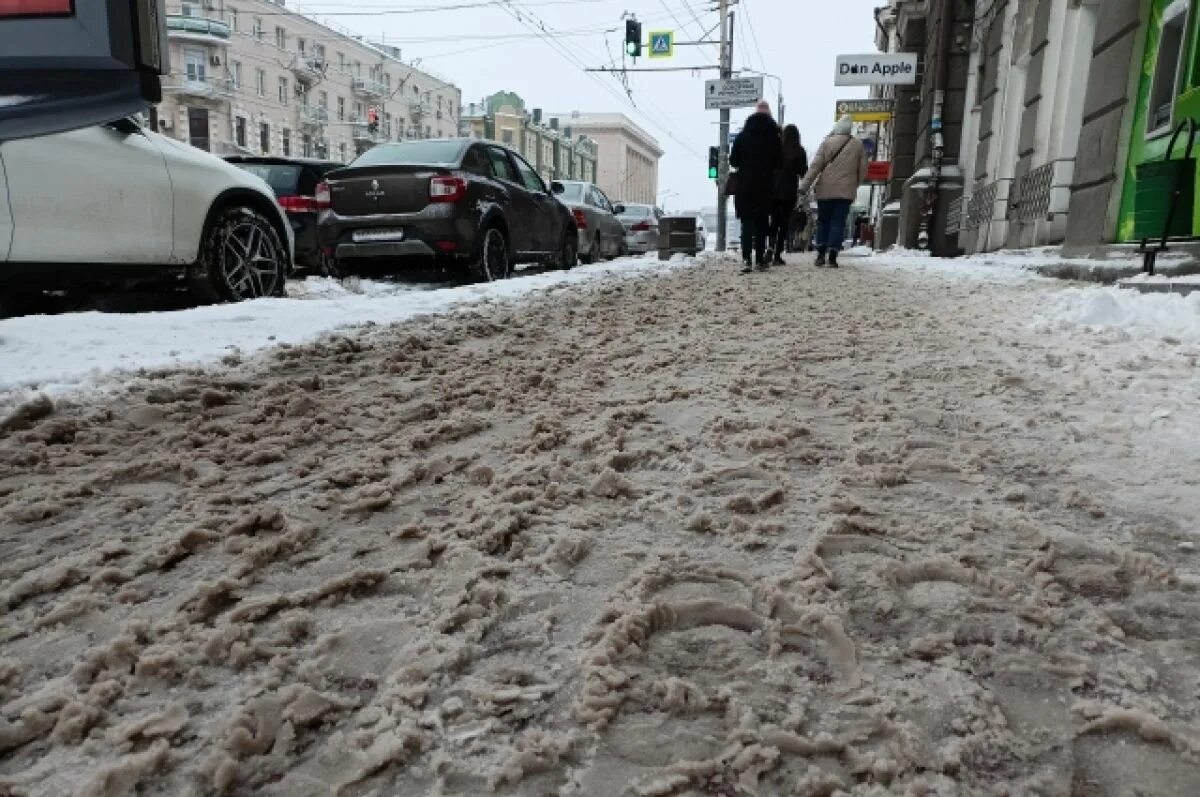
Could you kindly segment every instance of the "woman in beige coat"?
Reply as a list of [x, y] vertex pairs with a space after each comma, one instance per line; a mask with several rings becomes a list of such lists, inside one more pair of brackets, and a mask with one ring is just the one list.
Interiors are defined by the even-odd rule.
[[828, 258], [829, 267], [837, 268], [837, 256], [845, 239], [847, 217], [851, 206], [857, 195], [858, 189], [866, 179], [868, 161], [863, 143], [852, 135], [852, 119], [844, 115], [818, 149], [807, 174], [801, 182], [801, 193], [814, 188], [818, 206], [818, 216], [816, 233], [817, 267], [825, 266]]

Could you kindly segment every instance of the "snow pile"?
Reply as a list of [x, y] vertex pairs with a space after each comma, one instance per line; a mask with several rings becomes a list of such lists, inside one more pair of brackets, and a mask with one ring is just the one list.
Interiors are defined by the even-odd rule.
[[1052, 302], [1048, 320], [1092, 328], [1121, 328], [1137, 333], [1177, 338], [1181, 340], [1200, 341], [1200, 292], [1184, 296], [1173, 294], [1142, 294], [1135, 291], [1116, 288], [1097, 288], [1081, 289], [1073, 288], [1061, 292]]
[[520, 274], [510, 280], [466, 286], [416, 285], [352, 278], [342, 282], [316, 277], [288, 286], [291, 297], [195, 308], [179, 311], [131, 314], [79, 313], [54, 316], [27, 316], [0, 320], [0, 403], [7, 403], [33, 390], [56, 396], [93, 385], [115, 373], [212, 363], [231, 356], [240, 356], [273, 346], [308, 342], [339, 328], [371, 323], [388, 325], [422, 315], [450, 312], [459, 305], [512, 299], [537, 292], [596, 281], [656, 273], [694, 263], [692, 259], [677, 256], [670, 263], [644, 258], [627, 258], [566, 271]]

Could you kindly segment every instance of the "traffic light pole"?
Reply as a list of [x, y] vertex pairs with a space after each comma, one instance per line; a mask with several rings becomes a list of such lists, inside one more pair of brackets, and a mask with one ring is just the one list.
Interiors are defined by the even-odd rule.
[[[717, 205], [717, 251], [722, 252], [726, 251], [727, 243], [727, 197], [725, 189], [729, 173], [729, 149], [730, 109], [721, 109], [719, 129], [719, 177], [717, 181], [718, 196]], [[733, 15], [728, 10], [728, 0], [719, 0], [720, 28], [720, 75], [722, 79], [729, 79], [732, 75], [732, 29]]]

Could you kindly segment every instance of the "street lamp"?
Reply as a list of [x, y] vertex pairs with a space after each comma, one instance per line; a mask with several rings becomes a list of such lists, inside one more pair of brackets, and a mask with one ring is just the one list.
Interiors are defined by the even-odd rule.
[[666, 199], [677, 196], [679, 192], [671, 190], [672, 191], [665, 191], [660, 193], [658, 203], [661, 209], [665, 212], [666, 210]]

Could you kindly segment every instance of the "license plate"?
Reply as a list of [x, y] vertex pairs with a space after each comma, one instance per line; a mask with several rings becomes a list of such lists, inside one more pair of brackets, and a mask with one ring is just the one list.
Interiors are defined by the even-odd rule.
[[355, 243], [367, 242], [403, 241], [405, 237], [404, 229], [400, 228], [392, 228], [388, 229], [373, 229], [357, 230], [353, 232], [352, 238]]

